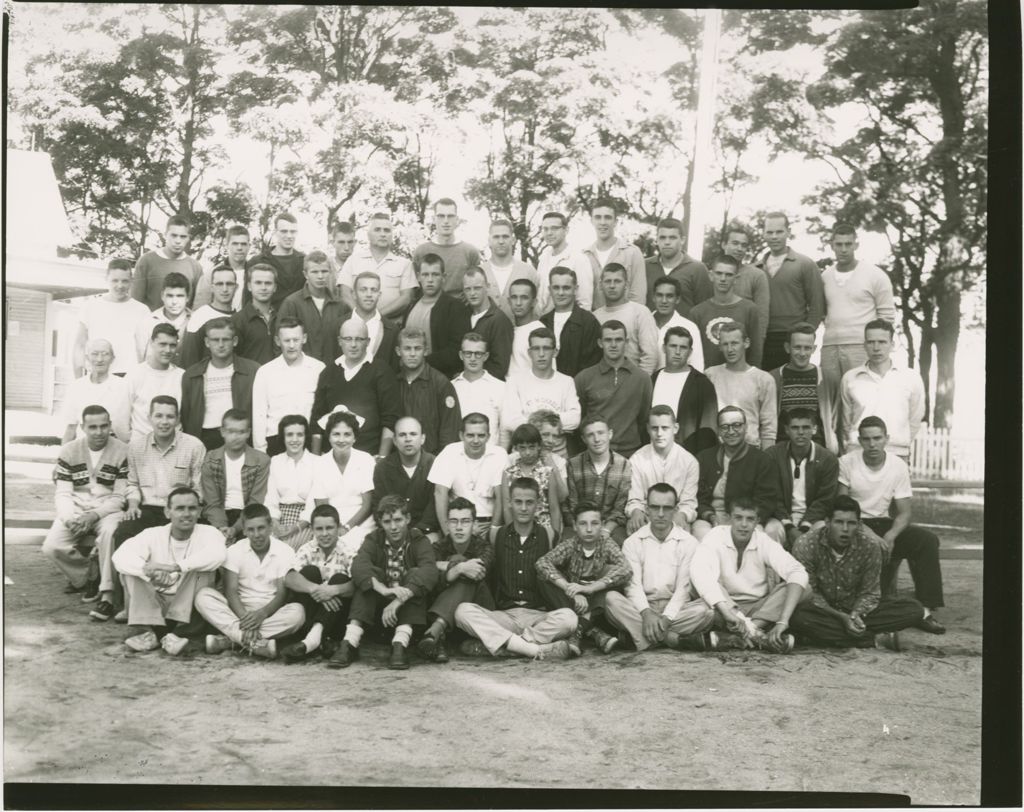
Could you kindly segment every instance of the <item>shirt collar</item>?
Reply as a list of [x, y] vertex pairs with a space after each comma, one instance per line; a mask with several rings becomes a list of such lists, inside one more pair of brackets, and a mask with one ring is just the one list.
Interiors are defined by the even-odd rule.
[[646, 539], [650, 539], [659, 544], [667, 543], [671, 541], [685, 541], [688, 534], [680, 527], [674, 524], [668, 535], [663, 542], [656, 537], [651, 527], [650, 522], [640, 529], [641, 538]]
[[[608, 362], [603, 355], [601, 359], [598, 363], [599, 370], [602, 374], [606, 374], [614, 369]], [[632, 367], [632, 363], [627, 357], [618, 369], [619, 371], [632, 372], [631, 365]]]
[[[307, 281], [303, 287], [303, 297], [311, 300], [313, 297], [312, 289]], [[336, 298], [331, 288], [329, 286], [324, 292], [323, 299], [326, 301], [335, 301]]]
[[372, 359], [372, 354], [368, 351], [366, 355], [355, 367], [349, 367], [346, 357], [342, 354], [334, 360], [335, 365], [343, 369], [347, 375], [356, 373], [365, 365], [371, 363]]
[[[158, 452], [160, 450], [156, 443], [155, 432], [151, 431], [146, 437], [147, 443], [147, 447], [157, 448]], [[180, 434], [180, 429], [175, 429], [175, 431], [170, 444], [167, 449], [168, 451], [175, 448]]]

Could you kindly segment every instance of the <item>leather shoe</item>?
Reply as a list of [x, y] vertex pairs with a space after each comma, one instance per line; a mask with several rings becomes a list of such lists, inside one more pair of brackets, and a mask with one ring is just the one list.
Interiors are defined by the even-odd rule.
[[916, 628], [917, 628], [932, 634], [946, 634], [946, 628], [937, 621], [933, 615], [930, 615], [925, 617], [916, 624]]
[[404, 670], [409, 668], [409, 660], [406, 645], [399, 643], [392, 643], [391, 653], [388, 664], [388, 668], [394, 670]]
[[359, 648], [351, 645], [348, 641], [342, 640], [336, 650], [330, 657], [327, 664], [329, 668], [335, 669], [346, 668], [359, 658]]

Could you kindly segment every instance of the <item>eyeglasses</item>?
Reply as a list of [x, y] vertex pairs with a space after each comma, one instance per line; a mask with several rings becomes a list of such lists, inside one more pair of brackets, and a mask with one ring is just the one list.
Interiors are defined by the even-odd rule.
[[739, 423], [721, 424], [719, 426], [719, 430], [724, 433], [727, 432], [739, 432], [745, 430], [745, 422], [737, 422]]
[[485, 351], [466, 351], [464, 350], [459, 353], [464, 358], [482, 358], [488, 353]]

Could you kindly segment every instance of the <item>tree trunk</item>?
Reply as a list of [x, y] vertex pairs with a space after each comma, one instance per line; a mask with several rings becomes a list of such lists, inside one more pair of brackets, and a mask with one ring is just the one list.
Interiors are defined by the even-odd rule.
[[933, 350], [935, 341], [933, 329], [929, 324], [922, 328], [918, 360], [918, 370], [923, 382], [925, 397], [925, 421], [931, 423], [931, 394], [930, 381], [933, 358]]
[[[692, 194], [695, 165], [694, 154], [692, 153], [688, 165], [686, 182], [683, 193], [683, 215], [681, 219], [682, 227], [682, 236], [684, 241], [689, 233], [692, 207]], [[702, 251], [702, 246], [697, 247], [688, 247], [691, 252]]]
[[955, 393], [955, 362], [960, 330], [961, 293], [951, 285], [939, 296], [935, 340], [937, 363], [937, 377], [932, 426], [940, 428], [952, 428]]

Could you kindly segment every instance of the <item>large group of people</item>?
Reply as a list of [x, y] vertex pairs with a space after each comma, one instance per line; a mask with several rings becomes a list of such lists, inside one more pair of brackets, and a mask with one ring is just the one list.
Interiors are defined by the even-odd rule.
[[[921, 378], [893, 364], [893, 294], [886, 273], [856, 258], [856, 231], [839, 223], [831, 235], [837, 262], [825, 271], [789, 247], [788, 218], [774, 211], [761, 224], [767, 253], [748, 262], [749, 232], [732, 229], [709, 267], [682, 251], [682, 225], [671, 218], [657, 224], [658, 255], [649, 258], [615, 233], [619, 215], [612, 201], [598, 199], [589, 211], [597, 240], [581, 250], [570, 247], [564, 214], [547, 213], [538, 267], [516, 258], [513, 223], [491, 222], [486, 253], [457, 238], [457, 204], [443, 198], [434, 205], [435, 235], [406, 258], [394, 251], [391, 218], [375, 213], [365, 226], [365, 248], [350, 223], [337, 226], [328, 251], [298, 252], [296, 218], [279, 214], [272, 248], [252, 256], [246, 227], [228, 228], [222, 261], [206, 270], [188, 254], [189, 222], [171, 217], [161, 249], [108, 264], [109, 293], [84, 303], [74, 354], [77, 377], [64, 400], [66, 432], [55, 471], [57, 516], [42, 547], [99, 622], [127, 622], [125, 645], [135, 651], [231, 650], [293, 662], [316, 656], [338, 669], [356, 662], [367, 631], [390, 643], [389, 667], [408, 668], [411, 650], [426, 662], [446, 662], [456, 645], [461, 654], [550, 660], [658, 646], [699, 651], [738, 647], [788, 653], [797, 645], [899, 647], [898, 631], [910, 627], [941, 634], [942, 581], [936, 535], [912, 523], [909, 452], [924, 415]], [[907, 559], [916, 597], [897, 597], [896, 573]], [[811, 363], [822, 323], [821, 365]]]

